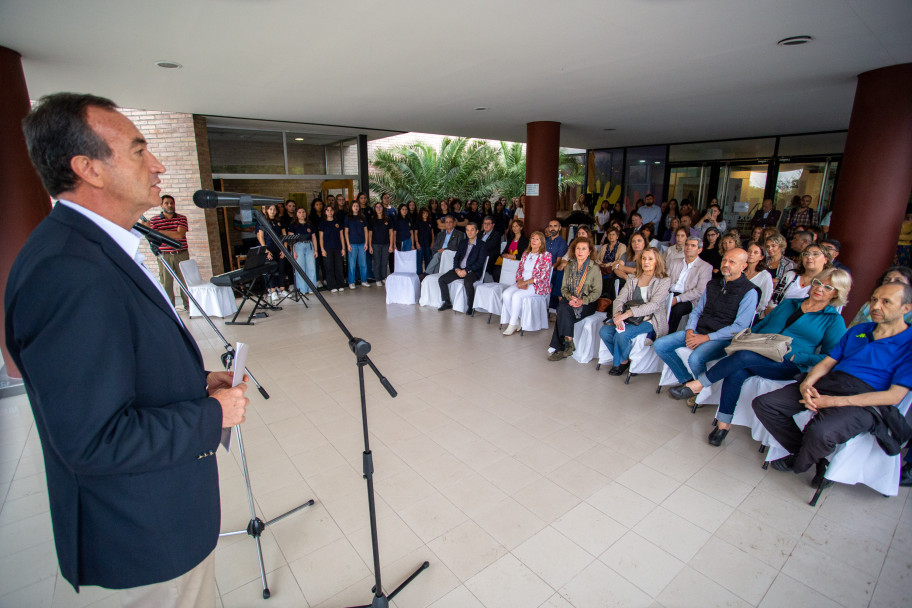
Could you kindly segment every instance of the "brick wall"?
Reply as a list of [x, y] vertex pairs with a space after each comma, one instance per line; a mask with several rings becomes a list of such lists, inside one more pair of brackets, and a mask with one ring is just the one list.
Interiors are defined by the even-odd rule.
[[[195, 206], [192, 201], [192, 194], [199, 189], [212, 187], [207, 138], [198, 138], [200, 126], [205, 131], [205, 123], [189, 114], [130, 109], [121, 109], [123, 113], [135, 123], [148, 142], [151, 150], [168, 170], [162, 176], [161, 193], [175, 196], [177, 213], [187, 216], [189, 228], [187, 238], [191, 258], [195, 260], [204, 279], [223, 271], [217, 223], [213, 220], [214, 235], [207, 221], [207, 213]], [[156, 263], [147, 245], [143, 245], [147, 266], [151, 269], [156, 268]], [[205, 143], [204, 162], [200, 152], [199, 140]], [[201, 164], [205, 167], [206, 182], [204, 186]], [[147, 211], [147, 216], [157, 212], [154, 208]], [[208, 212], [213, 218], [215, 213]]]

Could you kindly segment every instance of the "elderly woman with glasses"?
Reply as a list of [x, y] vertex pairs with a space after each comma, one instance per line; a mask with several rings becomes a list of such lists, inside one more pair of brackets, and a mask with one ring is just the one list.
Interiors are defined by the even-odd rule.
[[716, 417], [717, 426], [708, 437], [710, 445], [720, 446], [728, 432], [743, 384], [751, 375], [777, 380], [789, 380], [808, 370], [822, 360], [839, 341], [846, 330], [845, 322], [837, 309], [845, 304], [851, 287], [851, 277], [846, 271], [832, 268], [818, 274], [811, 282], [808, 296], [803, 299], [787, 299], [774, 309], [772, 313], [755, 325], [752, 331], [757, 334], [779, 334], [793, 338], [789, 349], [783, 361], [779, 362], [750, 351], [742, 350], [723, 358], [696, 379], [687, 383], [675, 396], [683, 399], [694, 396], [713, 383], [722, 380], [720, 404]]
[[787, 299], [804, 299], [808, 294], [811, 287], [811, 281], [824, 270], [832, 267], [824, 252], [818, 244], [810, 244], [800, 255], [800, 263], [796, 269], [788, 271], [777, 285], [765, 312], [767, 316], [778, 304]]

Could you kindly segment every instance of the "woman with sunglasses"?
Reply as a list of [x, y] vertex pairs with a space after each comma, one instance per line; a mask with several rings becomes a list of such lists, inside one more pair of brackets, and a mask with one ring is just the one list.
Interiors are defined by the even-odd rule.
[[800, 263], [796, 269], [788, 271], [777, 285], [765, 312], [766, 316], [781, 302], [788, 299], [804, 299], [809, 293], [812, 280], [823, 271], [832, 267], [821, 247], [816, 244], [810, 244], [800, 255]]
[[789, 380], [817, 364], [839, 342], [847, 327], [837, 309], [846, 303], [852, 282], [849, 274], [843, 270], [831, 268], [820, 273], [811, 282], [808, 296], [803, 299], [787, 299], [774, 309], [772, 313], [754, 326], [752, 332], [758, 334], [779, 334], [793, 338], [789, 349], [783, 361], [778, 362], [751, 351], [739, 351], [723, 358], [696, 379], [685, 384], [685, 388], [676, 394], [682, 399], [694, 396], [713, 383], [722, 380], [722, 385], [719, 410], [716, 415], [717, 425], [708, 438], [710, 445], [720, 446], [728, 432], [743, 384], [751, 375], [776, 380]]

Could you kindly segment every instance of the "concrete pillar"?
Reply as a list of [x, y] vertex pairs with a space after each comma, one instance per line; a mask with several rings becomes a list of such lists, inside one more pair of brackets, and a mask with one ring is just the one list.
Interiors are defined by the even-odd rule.
[[[3, 219], [0, 232], [0, 294], [4, 293], [12, 264], [33, 229], [50, 213], [51, 207], [50, 199], [29, 159], [21, 122], [30, 110], [30, 102], [19, 52], [0, 46], [0, 99], [0, 162], [0, 182], [3, 186], [3, 194], [0, 198], [0, 215]], [[5, 347], [5, 313], [0, 309], [0, 346], [7, 373], [12, 379], [21, 377]]]
[[555, 216], [558, 198], [558, 159], [560, 136], [560, 123], [549, 121], [527, 122], [526, 175], [526, 185], [538, 184], [538, 195], [527, 195], [524, 211], [525, 219], [524, 231], [527, 235], [536, 230], [543, 230], [550, 219]]
[[900, 229], [912, 189], [912, 62], [864, 72], [859, 76], [834, 203], [830, 234], [844, 245], [839, 259], [852, 270], [853, 287], [849, 302], [842, 315], [850, 320], [872, 293], [877, 279], [886, 268], [892, 265]]

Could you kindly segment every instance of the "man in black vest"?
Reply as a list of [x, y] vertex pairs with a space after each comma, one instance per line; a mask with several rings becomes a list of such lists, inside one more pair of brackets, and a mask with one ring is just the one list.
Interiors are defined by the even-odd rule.
[[[670, 368], [681, 385], [670, 389], [672, 398], [680, 399], [692, 397], [694, 393], [683, 384], [706, 372], [706, 363], [724, 357], [724, 348], [730, 344], [732, 336], [751, 325], [758, 302], [758, 289], [743, 273], [747, 266], [747, 252], [737, 247], [725, 253], [720, 266], [720, 275], [709, 282], [703, 295], [691, 313], [685, 330], [670, 334], [656, 340], [654, 347], [658, 355]], [[685, 345], [692, 350], [688, 358], [689, 371], [674, 350]]]

